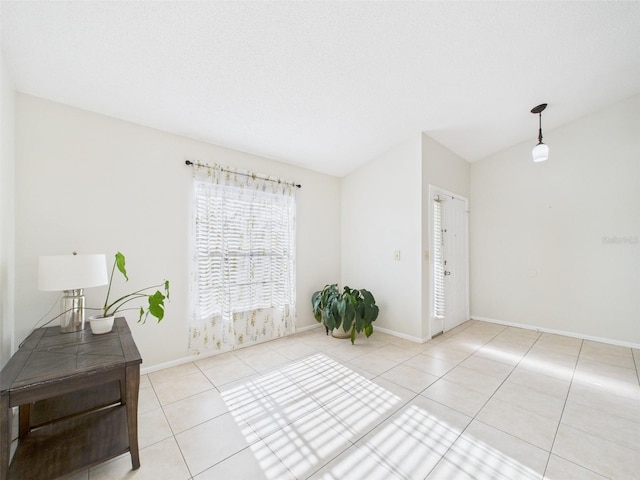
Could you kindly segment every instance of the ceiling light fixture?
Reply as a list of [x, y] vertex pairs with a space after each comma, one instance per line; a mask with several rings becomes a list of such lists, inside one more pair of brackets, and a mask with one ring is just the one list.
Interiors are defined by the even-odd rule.
[[548, 104], [544, 103], [534, 107], [530, 112], [534, 114], [539, 114], [539, 132], [538, 139], [539, 143], [533, 148], [532, 153], [532, 158], [534, 162], [540, 162], [544, 161], [548, 159], [549, 149], [547, 145], [542, 142], [543, 136], [542, 137], [541, 120], [541, 112], [544, 111]]

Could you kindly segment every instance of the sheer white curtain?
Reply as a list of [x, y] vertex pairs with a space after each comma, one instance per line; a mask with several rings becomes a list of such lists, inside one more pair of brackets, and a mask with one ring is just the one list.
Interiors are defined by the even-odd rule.
[[294, 186], [282, 181], [262, 179], [253, 175], [231, 171], [215, 166], [194, 166], [192, 318], [189, 349], [191, 354], [198, 354], [208, 351], [222, 351], [283, 336], [295, 331], [295, 256], [296, 212]]

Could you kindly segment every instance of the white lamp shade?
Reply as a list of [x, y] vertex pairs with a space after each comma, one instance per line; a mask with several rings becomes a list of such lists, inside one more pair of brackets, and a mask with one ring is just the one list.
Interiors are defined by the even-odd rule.
[[533, 148], [532, 153], [533, 162], [540, 162], [544, 161], [548, 159], [549, 149], [547, 145], [543, 143], [539, 143]]
[[104, 285], [108, 283], [106, 260], [105, 254], [89, 254], [85, 255], [73, 255], [39, 256], [39, 290], [44, 291], [54, 291], [71, 290], [94, 287]]

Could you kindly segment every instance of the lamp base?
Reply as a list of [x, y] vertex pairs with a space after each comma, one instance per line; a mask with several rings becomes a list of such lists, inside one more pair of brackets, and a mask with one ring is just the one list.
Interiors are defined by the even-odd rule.
[[65, 290], [62, 299], [62, 314], [60, 317], [60, 327], [62, 333], [69, 333], [83, 330], [85, 328], [84, 307], [85, 298], [83, 294], [83, 289], [77, 289], [73, 290]]

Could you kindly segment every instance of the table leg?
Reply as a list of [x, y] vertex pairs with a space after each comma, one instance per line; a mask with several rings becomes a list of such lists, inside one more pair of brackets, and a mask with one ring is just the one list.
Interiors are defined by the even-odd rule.
[[128, 427], [129, 445], [132, 463], [132, 469], [137, 470], [140, 466], [138, 440], [138, 400], [140, 377], [139, 365], [126, 367], [126, 393], [125, 397]]
[[9, 395], [1, 395], [0, 398], [0, 480], [7, 480], [11, 445], [11, 434], [12, 414], [12, 410], [9, 406]]
[[23, 438], [28, 434], [30, 430], [31, 408], [32, 404], [28, 403], [29, 404], [24, 404], [19, 407], [19, 438]]

